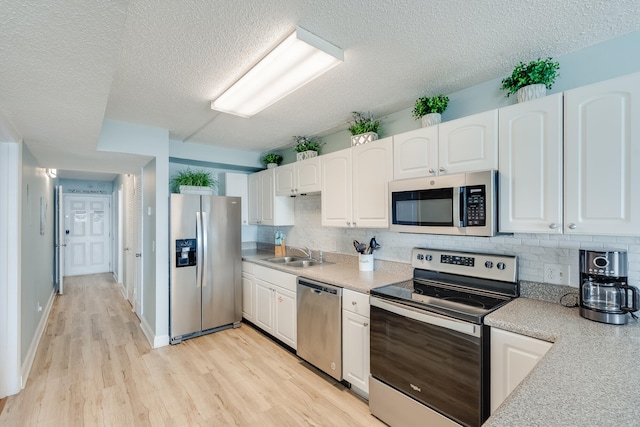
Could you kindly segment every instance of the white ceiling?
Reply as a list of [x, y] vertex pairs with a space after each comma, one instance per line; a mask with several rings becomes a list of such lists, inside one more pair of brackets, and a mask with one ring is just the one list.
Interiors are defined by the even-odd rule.
[[[168, 129], [172, 139], [257, 151], [263, 151], [289, 143], [293, 134], [320, 134], [344, 128], [351, 111], [372, 111], [376, 117], [410, 107], [419, 95], [453, 92], [509, 73], [517, 62], [548, 56], [556, 57], [640, 29], [640, 3], [636, 0], [495, 0], [488, 2], [461, 0], [393, 0], [389, 1], [339, 0], [202, 1], [198, 0], [105, 0], [98, 2], [79, 0], [44, 2], [37, 0], [3, 0], [0, 15], [0, 115], [19, 133], [42, 166], [61, 169], [110, 173], [132, 172], [148, 159], [95, 151], [103, 118], [107, 118]], [[298, 25], [345, 50], [345, 63], [251, 118], [245, 119], [212, 111], [209, 103]]]

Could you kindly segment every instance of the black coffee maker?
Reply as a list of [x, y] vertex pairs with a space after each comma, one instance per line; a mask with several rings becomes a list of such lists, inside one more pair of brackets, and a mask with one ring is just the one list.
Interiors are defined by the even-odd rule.
[[627, 253], [623, 251], [596, 251], [580, 250], [580, 315], [588, 319], [600, 322], [619, 325], [626, 324], [630, 313], [637, 312], [640, 306], [639, 291], [634, 287], [627, 284]]

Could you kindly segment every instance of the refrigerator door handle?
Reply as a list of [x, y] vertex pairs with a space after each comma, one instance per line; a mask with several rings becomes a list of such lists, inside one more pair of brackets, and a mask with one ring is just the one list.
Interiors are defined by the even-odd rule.
[[202, 213], [198, 211], [196, 214], [196, 255], [197, 259], [196, 264], [196, 288], [200, 288], [202, 284], [203, 270], [203, 263], [204, 259], [203, 252], [203, 234], [201, 216]]
[[206, 212], [201, 212], [202, 236], [202, 250], [201, 264], [202, 268], [201, 281], [201, 285], [203, 288], [207, 286], [207, 268], [208, 246], [208, 241], [207, 216]]

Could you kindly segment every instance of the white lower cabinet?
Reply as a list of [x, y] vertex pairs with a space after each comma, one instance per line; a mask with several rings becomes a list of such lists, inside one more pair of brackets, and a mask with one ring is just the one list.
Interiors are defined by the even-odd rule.
[[244, 261], [242, 263], [242, 312], [243, 318], [252, 322], [254, 321], [255, 305], [255, 287], [254, 264]]
[[296, 276], [291, 274], [261, 266], [255, 265], [254, 275], [255, 293], [255, 302], [253, 323], [263, 330], [294, 349], [297, 349], [297, 322], [296, 291]]
[[343, 350], [343, 379], [351, 384], [352, 390], [363, 396], [368, 398], [369, 388], [370, 358], [370, 337], [369, 298], [368, 294], [343, 289], [343, 305], [342, 318], [343, 330], [342, 334]]
[[552, 343], [491, 327], [491, 388], [490, 405], [492, 414], [505, 399], [523, 380], [552, 346]]

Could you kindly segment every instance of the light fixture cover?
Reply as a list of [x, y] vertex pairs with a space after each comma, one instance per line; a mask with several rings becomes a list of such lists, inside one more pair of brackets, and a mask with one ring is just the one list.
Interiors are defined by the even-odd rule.
[[344, 60], [343, 50], [297, 26], [296, 30], [221, 95], [211, 103], [211, 109], [247, 118], [256, 114], [337, 65]]
[[51, 178], [56, 178], [57, 176], [57, 169], [49, 168], [46, 169], [46, 174]]

